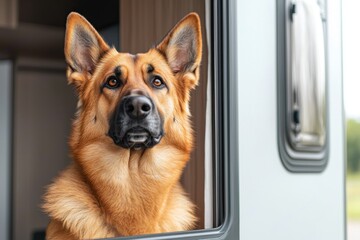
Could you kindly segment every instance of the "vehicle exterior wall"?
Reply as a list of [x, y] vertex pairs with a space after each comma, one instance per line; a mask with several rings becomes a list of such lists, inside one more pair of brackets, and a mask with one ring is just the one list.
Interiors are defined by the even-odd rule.
[[327, 70], [328, 78], [329, 156], [328, 163], [324, 171], [320, 173], [292, 173], [286, 170], [281, 161], [278, 149], [277, 78], [277, 42], [276, 1], [259, 0], [257, 1], [237, 1], [236, 27], [237, 31], [237, 65], [238, 87], [238, 117], [239, 121], [238, 132], [239, 151], [240, 231], [240, 239], [309, 240], [334, 240], [345, 239], [345, 192], [344, 131], [342, 91], [341, 13], [341, 0], [336, 0], [327, 1], [327, 32], [328, 38], [327, 49], [328, 65]]

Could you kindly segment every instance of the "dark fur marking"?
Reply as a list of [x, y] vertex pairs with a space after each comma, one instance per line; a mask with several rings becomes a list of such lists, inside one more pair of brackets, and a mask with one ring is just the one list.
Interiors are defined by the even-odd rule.
[[122, 76], [121, 66], [116, 66], [114, 70], [115, 76], [118, 78], [120, 78], [121, 74]]
[[150, 64], [149, 64], [147, 69], [147, 73], [152, 73], [154, 71], [154, 67]]

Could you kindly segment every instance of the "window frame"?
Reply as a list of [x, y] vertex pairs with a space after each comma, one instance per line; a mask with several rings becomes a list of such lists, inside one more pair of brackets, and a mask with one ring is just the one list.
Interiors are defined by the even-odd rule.
[[236, 28], [236, 0], [211, 0], [212, 30], [212, 45], [208, 47], [212, 50], [211, 68], [211, 78], [213, 102], [212, 108], [213, 128], [213, 152], [214, 160], [213, 164], [214, 178], [214, 228], [188, 231], [135, 236], [111, 238], [114, 239], [146, 239], [150, 240], [169, 239], [239, 239], [239, 198], [238, 153], [238, 131], [237, 93]]

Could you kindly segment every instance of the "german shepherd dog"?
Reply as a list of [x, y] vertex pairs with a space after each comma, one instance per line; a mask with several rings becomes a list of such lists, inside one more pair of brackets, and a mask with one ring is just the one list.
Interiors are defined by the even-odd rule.
[[178, 22], [159, 44], [145, 53], [133, 55], [128, 53], [119, 53], [116, 49], [109, 47], [88, 21], [77, 13], [71, 13], [67, 20], [65, 42], [65, 55], [68, 66], [67, 76], [69, 83], [75, 86], [78, 94], [78, 107], [69, 143], [73, 162], [48, 188], [44, 197], [44, 210], [51, 218], [46, 234], [48, 239], [80, 239], [101, 238], [188, 230], [194, 228], [196, 220], [194, 213], [194, 206], [189, 200], [180, 184], [179, 179], [188, 160], [193, 146], [193, 133], [191, 128], [189, 106], [190, 90], [197, 85], [199, 78], [199, 69], [202, 53], [202, 40], [199, 16], [195, 13], [191, 13]]

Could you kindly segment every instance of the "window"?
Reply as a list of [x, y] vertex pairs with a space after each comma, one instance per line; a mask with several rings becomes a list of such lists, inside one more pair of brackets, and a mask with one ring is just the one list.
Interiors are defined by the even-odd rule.
[[[200, 84], [191, 97], [191, 112], [196, 144], [182, 177], [181, 182], [196, 207], [196, 212], [199, 222], [195, 231], [160, 234], [165, 239], [201, 239], [205, 237], [238, 239], [239, 235], [238, 213], [239, 207], [237, 164], [237, 134], [236, 93], [236, 55], [235, 6], [236, 1], [204, 0], [126, 0], [88, 3], [81, 0], [60, 3], [54, 8], [53, 4], [37, 0], [20, 0], [15, 7], [19, 13], [18, 26], [11, 31], [11, 39], [21, 38], [26, 40], [31, 32], [36, 33], [27, 47], [21, 46], [15, 41], [7, 41], [5, 48], [15, 50], [8, 55], [14, 60], [14, 81], [12, 101], [13, 126], [12, 135], [13, 142], [11, 199], [12, 203], [8, 225], [11, 229], [10, 239], [43, 239], [48, 219], [39, 208], [44, 187], [70, 163], [67, 142], [76, 105], [76, 98], [70, 87], [66, 84], [63, 50], [63, 38], [66, 16], [70, 11], [77, 11], [85, 16], [94, 26], [109, 44], [115, 46], [122, 52], [138, 53], [146, 51], [162, 38], [171, 27], [189, 12], [195, 11], [200, 15], [202, 23], [203, 39], [203, 55]], [[159, 239], [159, 235], [151, 235], [138, 238], [149, 239]], [[53, 133], [51, 143], [47, 139], [49, 132]], [[45, 41], [42, 37], [46, 33], [48, 37]], [[56, 117], [61, 111], [61, 118]], [[56, 123], [56, 128], [51, 124]]]

